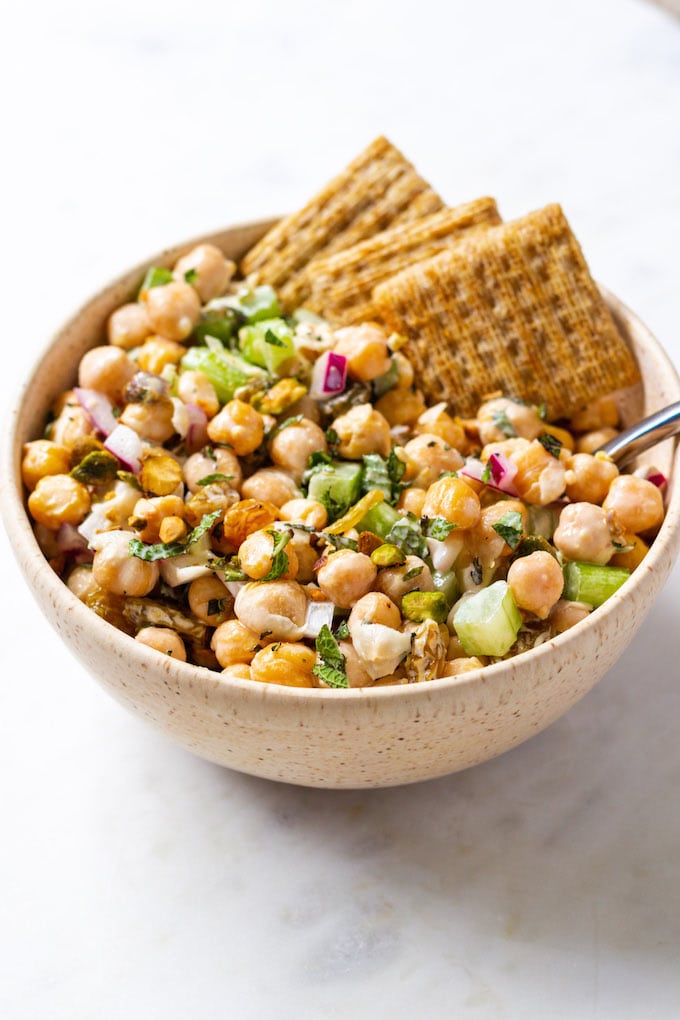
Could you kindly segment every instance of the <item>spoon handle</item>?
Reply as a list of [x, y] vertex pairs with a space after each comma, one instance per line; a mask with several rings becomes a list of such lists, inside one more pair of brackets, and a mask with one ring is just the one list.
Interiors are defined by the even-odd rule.
[[619, 434], [598, 449], [607, 454], [620, 466], [625, 465], [641, 453], [667, 438], [680, 434], [680, 400], [642, 420]]

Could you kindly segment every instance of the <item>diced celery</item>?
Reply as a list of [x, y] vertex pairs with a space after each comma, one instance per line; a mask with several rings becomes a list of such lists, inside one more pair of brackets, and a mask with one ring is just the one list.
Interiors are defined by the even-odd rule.
[[394, 524], [402, 519], [402, 515], [386, 502], [381, 502], [364, 516], [357, 526], [357, 531], [370, 531], [377, 535], [381, 538], [386, 539]]
[[235, 297], [229, 299], [230, 305], [244, 316], [248, 325], [265, 319], [278, 318], [281, 314], [281, 310], [277, 295], [273, 288], [267, 285], [261, 285], [253, 288], [243, 287]]
[[192, 335], [195, 342], [199, 344], [204, 343], [207, 336], [215, 337], [227, 346], [235, 334], [241, 319], [233, 308], [227, 306], [221, 301], [210, 303], [203, 308], [200, 320]]
[[603, 604], [625, 581], [630, 575], [630, 571], [624, 568], [573, 561], [565, 564], [564, 569], [565, 585], [562, 597], [571, 601], [584, 602], [596, 608]]
[[452, 570], [447, 572], [432, 571], [432, 579], [435, 589], [442, 592], [445, 596], [449, 607], [450, 608], [460, 595], [460, 588], [455, 571]]
[[172, 271], [166, 268], [151, 266], [147, 271], [140, 288], [140, 294], [154, 287], [161, 286], [170, 283], [174, 279]]
[[358, 499], [360, 495], [362, 466], [353, 462], [331, 461], [328, 465], [323, 465], [310, 476], [308, 488], [308, 498], [321, 503], [326, 509], [331, 520], [335, 520], [344, 514]]
[[498, 581], [461, 602], [454, 615], [454, 627], [463, 648], [468, 655], [503, 656], [508, 652], [516, 640], [522, 621], [520, 614], [509, 586], [506, 581]]
[[206, 347], [191, 347], [181, 360], [181, 369], [186, 370], [199, 370], [208, 378], [213, 385], [220, 403], [224, 404], [233, 398], [235, 390], [256, 377], [266, 378], [266, 374], [262, 369], [248, 363], [238, 356], [226, 350], [215, 349]]
[[251, 325], [243, 326], [239, 331], [239, 347], [244, 358], [252, 363], [266, 368], [274, 374], [280, 365], [291, 358], [295, 352], [292, 330], [281, 317], [259, 321]]

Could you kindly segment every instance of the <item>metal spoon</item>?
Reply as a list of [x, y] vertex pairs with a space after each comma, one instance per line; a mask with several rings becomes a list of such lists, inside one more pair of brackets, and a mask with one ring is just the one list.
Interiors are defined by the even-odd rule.
[[625, 430], [598, 449], [607, 454], [620, 466], [627, 464], [641, 453], [667, 438], [680, 434], [680, 400], [658, 411]]

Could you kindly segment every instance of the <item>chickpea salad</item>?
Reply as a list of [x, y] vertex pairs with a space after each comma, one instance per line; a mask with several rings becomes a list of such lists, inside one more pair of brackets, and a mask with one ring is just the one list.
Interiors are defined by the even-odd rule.
[[616, 591], [644, 557], [664, 514], [663, 477], [654, 471], [624, 475], [598, 448], [617, 432], [617, 402], [606, 393], [567, 421], [549, 422], [544, 410], [501, 393], [490, 393], [472, 418], [455, 417], [444, 402], [428, 406], [415, 378], [405, 338], [371, 322], [339, 328], [302, 308], [284, 316], [275, 289], [234, 279], [235, 266], [213, 245], [202, 244], [180, 259], [172, 269], [150, 267], [136, 299], [119, 307], [108, 320], [108, 343], [89, 349], [78, 365], [78, 385], [58, 398], [43, 437], [26, 444], [21, 469], [37, 539], [48, 561], [78, 598], [111, 624], [162, 654], [222, 672], [223, 676], [302, 687], [346, 688], [408, 683], [458, 676], [529, 649], [578, 623]]

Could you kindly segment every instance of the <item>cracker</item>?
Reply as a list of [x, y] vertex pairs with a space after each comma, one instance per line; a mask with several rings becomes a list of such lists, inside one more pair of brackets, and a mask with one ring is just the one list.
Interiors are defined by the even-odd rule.
[[311, 284], [311, 293], [305, 303], [306, 307], [334, 322], [346, 324], [377, 318], [377, 311], [372, 299], [373, 289], [384, 280], [418, 261], [434, 256], [456, 242], [469, 230], [499, 224], [501, 220], [494, 199], [485, 197], [453, 208], [446, 208], [416, 221], [380, 232], [367, 240], [335, 254], [315, 259], [308, 265], [307, 274]]
[[416, 172], [414, 168], [386, 138], [380, 137], [373, 142], [316, 196], [299, 211], [282, 219], [248, 252], [241, 264], [241, 271], [256, 283], [267, 283], [275, 287], [284, 306], [290, 310], [300, 305], [310, 293], [305, 269], [312, 259], [351, 246], [396, 223], [406, 223], [440, 209], [443, 201]]
[[429, 260], [420, 262], [380, 285], [375, 291], [375, 303], [388, 326], [410, 337], [408, 352], [427, 398], [449, 401], [460, 415], [473, 415], [484, 395], [499, 388], [506, 394], [538, 404], [545, 403], [551, 418], [566, 417], [600, 395], [638, 382], [640, 374], [632, 355], [619, 334], [606, 304], [592, 278], [579, 246], [559, 205], [550, 205], [520, 219], [479, 232]]

